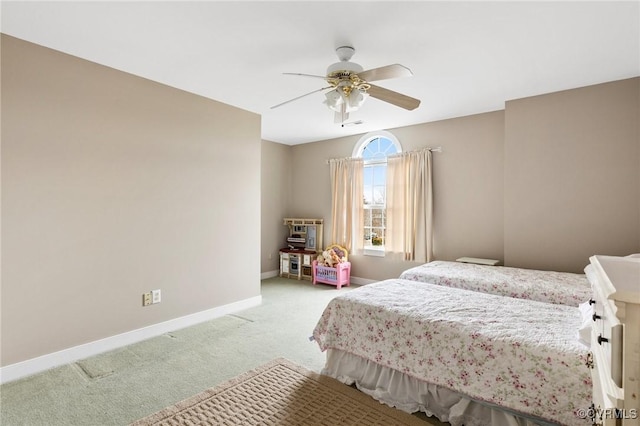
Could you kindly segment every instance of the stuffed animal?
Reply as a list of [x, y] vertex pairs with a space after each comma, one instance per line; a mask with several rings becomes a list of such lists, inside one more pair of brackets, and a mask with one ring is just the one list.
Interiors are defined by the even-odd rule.
[[334, 266], [333, 264], [334, 262], [331, 255], [332, 251], [328, 250], [324, 250], [322, 254], [323, 258], [323, 265], [328, 267], [332, 267]]
[[320, 254], [318, 255], [317, 259], [318, 265], [323, 266], [334, 268], [338, 264], [346, 260], [340, 257], [334, 250], [325, 250]]
[[342, 260], [335, 251], [331, 250], [330, 252], [331, 262], [333, 265], [334, 266], [342, 262]]

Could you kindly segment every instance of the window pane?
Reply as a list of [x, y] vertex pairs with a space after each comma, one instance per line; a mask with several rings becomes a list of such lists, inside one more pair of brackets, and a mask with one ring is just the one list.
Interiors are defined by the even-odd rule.
[[364, 226], [366, 227], [370, 227], [372, 223], [371, 214], [371, 210], [367, 209], [364, 212]]
[[377, 151], [377, 148], [375, 147], [377, 139], [374, 139], [368, 143], [363, 150], [362, 157], [365, 160], [374, 158]]
[[385, 195], [386, 187], [384, 186], [377, 186], [373, 187], [373, 199], [375, 204], [378, 205], [384, 205], [385, 203]]
[[384, 245], [385, 237], [385, 232], [383, 228], [372, 228], [371, 235], [371, 239], [372, 245], [376, 246], [377, 245]]
[[367, 182], [371, 183], [373, 178], [373, 168], [369, 166], [365, 166], [363, 170], [363, 178], [366, 185]]
[[371, 209], [372, 221], [372, 226], [377, 227], [382, 227], [383, 225], [384, 216], [383, 213], [383, 209]]
[[363, 181], [364, 199], [364, 244], [368, 247], [379, 247], [384, 245], [386, 234], [386, 156], [399, 152], [398, 151], [393, 141], [384, 137], [377, 137], [370, 140], [362, 150], [362, 158], [365, 160]]
[[384, 165], [378, 165], [372, 166], [372, 183], [375, 185], [384, 185], [386, 181], [386, 164], [382, 164]]
[[384, 138], [373, 138], [363, 149], [362, 154], [362, 158], [366, 160], [377, 159], [384, 159], [388, 155], [396, 152], [396, 148], [394, 144], [388, 139]]
[[364, 202], [365, 204], [369, 204], [373, 203], [373, 171], [371, 167], [365, 166], [363, 170], [363, 180], [364, 184], [363, 188]]

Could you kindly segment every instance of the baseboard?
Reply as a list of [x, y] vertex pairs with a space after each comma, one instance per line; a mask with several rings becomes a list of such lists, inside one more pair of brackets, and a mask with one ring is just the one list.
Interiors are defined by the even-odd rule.
[[173, 331], [194, 325], [226, 315], [235, 313], [252, 307], [259, 306], [262, 302], [262, 295], [228, 304], [149, 326], [77, 346], [60, 351], [6, 366], [0, 368], [0, 384], [7, 383], [13, 381], [60, 366], [115, 349], [132, 344]]
[[262, 280], [279, 276], [279, 270], [272, 270], [274, 271], [270, 271], [262, 273], [261, 274], [261, 280]]
[[375, 280], [357, 277], [351, 276], [350, 279], [350, 283], [357, 285], [363, 285], [370, 284], [376, 282], [380, 281], [379, 280]]

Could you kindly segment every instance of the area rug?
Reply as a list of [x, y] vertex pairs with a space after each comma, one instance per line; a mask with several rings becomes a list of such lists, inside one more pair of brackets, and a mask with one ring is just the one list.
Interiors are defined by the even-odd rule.
[[318, 374], [283, 358], [278, 358], [264, 365], [137, 421], [131, 426], [170, 425], [288, 425], [292, 426], [311, 425], [351, 425], [374, 426], [407, 425], [424, 426], [429, 424], [416, 417], [382, 404], [357, 390], [329, 377]]

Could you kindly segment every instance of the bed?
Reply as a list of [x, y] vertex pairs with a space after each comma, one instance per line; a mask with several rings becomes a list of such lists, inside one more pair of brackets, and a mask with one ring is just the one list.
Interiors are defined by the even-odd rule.
[[400, 276], [401, 279], [405, 279], [499, 295], [565, 305], [576, 306], [590, 299], [592, 295], [592, 289], [587, 277], [583, 274], [536, 270], [499, 266], [493, 266], [447, 261], [434, 261], [405, 270]]
[[362, 391], [387, 404], [409, 412], [421, 411], [457, 426], [556, 424], [583, 426], [591, 423], [584, 418], [592, 399], [592, 382], [587, 364], [589, 349], [578, 341], [576, 332], [584, 321], [580, 308], [488, 294], [401, 279], [391, 279], [367, 285], [336, 297], [326, 307], [313, 332], [313, 338], [327, 355], [323, 373], [348, 384], [355, 384]]

